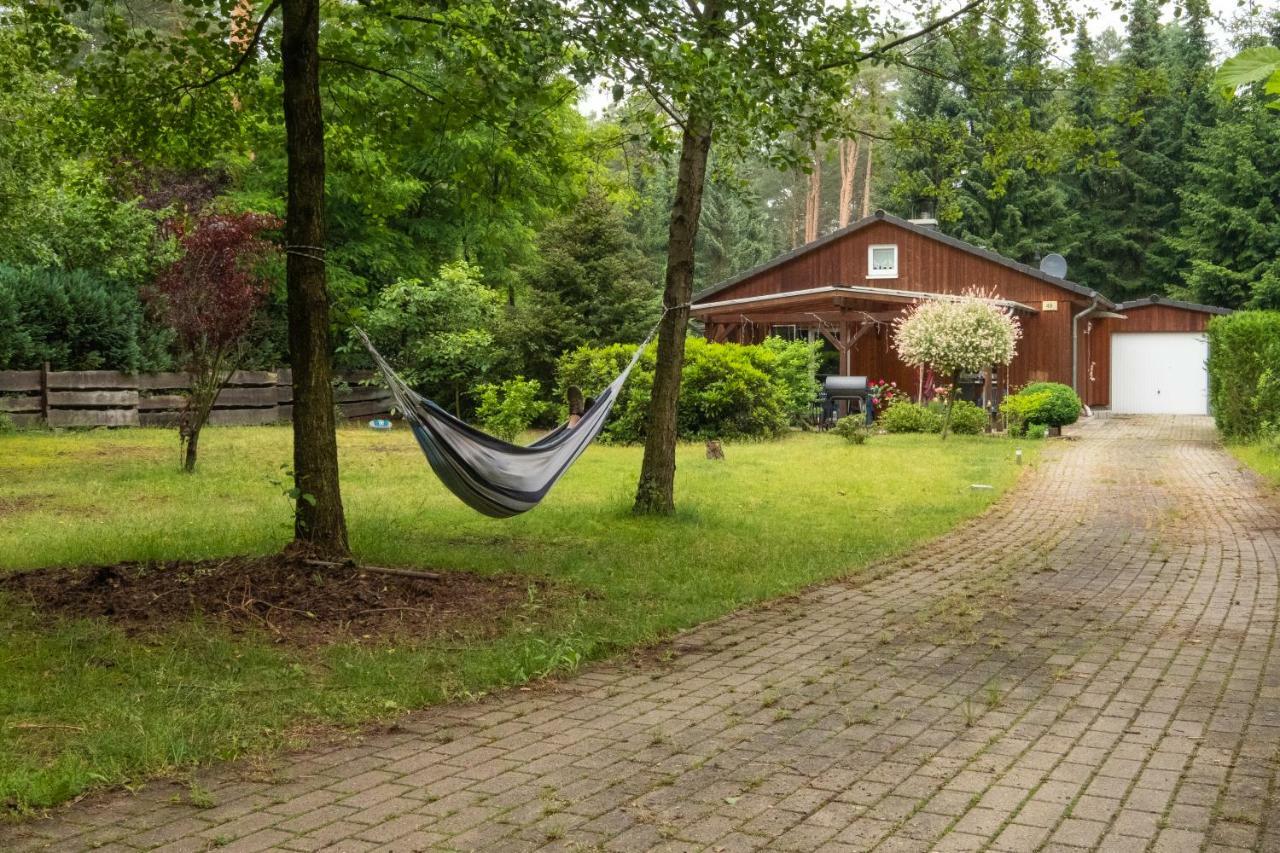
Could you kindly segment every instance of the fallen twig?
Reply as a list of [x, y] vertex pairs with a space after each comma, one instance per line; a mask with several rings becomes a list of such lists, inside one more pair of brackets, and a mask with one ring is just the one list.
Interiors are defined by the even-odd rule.
[[439, 573], [397, 568], [355, 564], [353, 561], [341, 562], [308, 558], [303, 560], [304, 564], [327, 568], [350, 568], [358, 571], [427, 580], [438, 580], [443, 579], [443, 575]]
[[46, 724], [21, 722], [9, 724], [9, 728], [13, 729], [30, 730], [40, 730], [44, 729], [65, 730], [81, 732], [85, 731], [85, 727], [81, 726], [66, 724]]

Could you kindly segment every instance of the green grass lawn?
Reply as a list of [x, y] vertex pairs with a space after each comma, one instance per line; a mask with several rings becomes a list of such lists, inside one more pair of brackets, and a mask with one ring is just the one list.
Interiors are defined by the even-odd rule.
[[1243, 463], [1260, 474], [1276, 487], [1280, 487], [1280, 454], [1261, 441], [1248, 443], [1230, 443], [1226, 445], [1230, 453]]
[[[729, 445], [725, 462], [706, 461], [700, 445], [681, 448], [675, 518], [637, 519], [629, 513], [640, 449], [593, 446], [537, 510], [515, 519], [491, 520], [469, 510], [439, 486], [407, 432], [379, 433], [354, 428], [339, 432], [344, 493], [354, 550], [365, 563], [547, 577], [565, 591], [552, 603], [533, 595], [508, 630], [489, 640], [462, 635], [445, 642], [337, 644], [307, 653], [197, 623], [148, 639], [128, 637], [101, 621], [58, 622], [0, 601], [0, 811], [19, 812], [63, 801], [90, 787], [118, 784], [215, 759], [298, 744], [318, 727], [355, 725], [435, 702], [468, 698], [656, 640], [745, 605], [845, 574], [927, 539], [984, 510], [1018, 476], [1010, 441], [983, 437], [879, 436], [859, 447], [829, 435], [797, 435], [772, 443]], [[0, 572], [43, 566], [266, 553], [289, 540], [291, 509], [280, 482], [291, 451], [287, 427], [209, 429], [202, 440], [200, 473], [181, 474], [174, 433], [147, 429], [0, 436]], [[970, 490], [972, 483], [991, 483], [995, 490]]]

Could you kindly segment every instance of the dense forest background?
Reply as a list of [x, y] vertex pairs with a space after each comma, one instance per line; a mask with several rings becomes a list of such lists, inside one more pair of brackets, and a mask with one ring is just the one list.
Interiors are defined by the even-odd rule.
[[[1280, 16], [1252, 5], [1222, 25], [1227, 43], [1212, 44], [1205, 0], [1187, 0], [1162, 21], [1160, 3], [1132, 0], [1123, 27], [1091, 37], [1083, 21], [1061, 32], [1035, 0], [1000, 0], [917, 42], [893, 65], [864, 67], [849, 92], [843, 122], [819, 138], [780, 139], [769, 151], [715, 144], [698, 242], [698, 282], [709, 285], [881, 208], [904, 217], [935, 217], [946, 232], [1033, 265], [1049, 251], [1067, 256], [1070, 278], [1118, 300], [1154, 294], [1229, 307], [1280, 307], [1280, 117], [1259, 89], [1229, 103], [1209, 85], [1213, 69], [1227, 51], [1280, 41]], [[328, 11], [321, 41], [328, 160], [328, 269], [344, 363], [364, 363], [344, 331], [353, 322], [367, 326], [393, 350], [430, 367], [422, 382], [457, 398], [478, 384], [521, 375], [552, 385], [559, 357], [581, 345], [637, 341], [657, 315], [674, 181], [673, 146], [660, 144], [662, 113], [650, 99], [632, 95], [588, 117], [579, 108], [586, 90], [565, 74], [572, 57], [536, 58], [517, 34], [487, 27], [484, 3], [460, 5], [453, 37], [405, 46], [393, 22], [337, 6]], [[148, 311], [147, 290], [176, 251], [165, 224], [215, 211], [283, 215], [285, 174], [278, 51], [270, 31], [239, 74], [219, 80], [131, 60], [118, 46], [166, 27], [163, 2], [90, 3], [71, 21], [42, 17], [38, 3], [6, 11], [0, 38], [0, 367], [157, 369], [170, 366], [168, 338]], [[285, 363], [283, 273], [254, 331], [249, 367]]]

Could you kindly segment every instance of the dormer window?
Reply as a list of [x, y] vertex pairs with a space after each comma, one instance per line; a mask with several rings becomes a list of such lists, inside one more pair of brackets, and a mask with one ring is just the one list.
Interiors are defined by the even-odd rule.
[[898, 246], [891, 244], [884, 245], [870, 245], [868, 252], [868, 278], [898, 278]]

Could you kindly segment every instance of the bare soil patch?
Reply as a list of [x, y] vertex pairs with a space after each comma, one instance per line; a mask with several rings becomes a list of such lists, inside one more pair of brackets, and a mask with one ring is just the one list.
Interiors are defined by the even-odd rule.
[[131, 633], [151, 633], [196, 617], [213, 620], [237, 632], [254, 631], [291, 645], [318, 646], [340, 641], [455, 636], [474, 638], [498, 635], [530, 600], [559, 596], [545, 580], [515, 575], [482, 576], [465, 572], [444, 572], [430, 578], [408, 577], [341, 565], [318, 567], [299, 555], [279, 554], [202, 561], [127, 562], [104, 566], [39, 569], [0, 577], [0, 591], [40, 612], [71, 618], [104, 618]]

